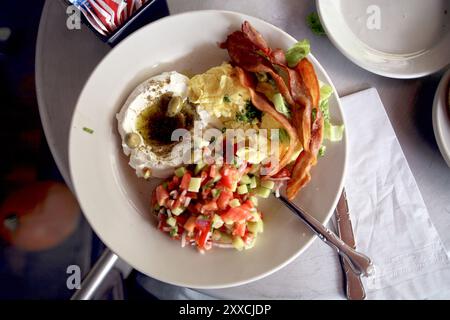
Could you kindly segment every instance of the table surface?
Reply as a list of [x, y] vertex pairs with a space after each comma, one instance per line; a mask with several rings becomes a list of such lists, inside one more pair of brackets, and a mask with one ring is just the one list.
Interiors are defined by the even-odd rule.
[[[225, 0], [167, 0], [172, 14], [193, 10], [210, 9], [223, 9], [241, 12], [261, 18], [279, 27], [298, 39], [309, 38], [315, 56], [327, 71], [341, 96], [374, 86], [378, 91], [424, 199], [433, 222], [448, 252], [450, 247], [450, 201], [450, 170], [445, 163], [437, 147], [432, 126], [432, 101], [442, 72], [425, 78], [409, 80], [390, 79], [376, 75], [358, 67], [342, 55], [326, 37], [313, 35], [305, 23], [305, 16], [315, 10], [314, 1], [283, 0], [281, 7], [279, 1], [265, 0]], [[104, 56], [111, 50], [109, 46], [103, 43], [88, 29], [84, 26], [79, 30], [69, 30], [66, 26], [66, 8], [58, 1], [47, 1], [42, 14], [36, 53], [36, 84], [41, 118], [49, 145], [56, 162], [66, 182], [70, 185], [70, 179], [68, 157], [68, 140], [71, 117], [78, 97], [89, 75]], [[275, 298], [279, 297], [302, 298], [319, 298], [336, 297], [336, 292], [340, 292], [340, 276], [329, 275], [331, 283], [336, 285], [323, 290], [309, 286], [290, 292], [272, 291], [272, 284], [282, 275], [281, 271], [267, 278], [246, 286], [246, 291], [239, 288], [212, 291], [213, 296], [235, 298], [246, 297], [249, 285], [256, 292], [255, 297]], [[316, 241], [305, 254], [306, 255], [316, 250], [323, 251], [324, 264], [329, 259], [336, 259], [327, 248]], [[283, 270], [285, 274], [295, 269], [297, 273], [302, 269], [301, 261], [297, 260]], [[306, 278], [309, 270], [303, 270]]]

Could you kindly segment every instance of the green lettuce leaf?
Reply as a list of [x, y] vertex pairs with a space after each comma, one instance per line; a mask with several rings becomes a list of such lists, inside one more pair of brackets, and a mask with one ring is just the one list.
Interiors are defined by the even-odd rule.
[[292, 68], [296, 66], [300, 60], [306, 57], [310, 52], [310, 43], [307, 39], [300, 41], [287, 50], [286, 55], [285, 53], [287, 64], [288, 62], [288, 66]]

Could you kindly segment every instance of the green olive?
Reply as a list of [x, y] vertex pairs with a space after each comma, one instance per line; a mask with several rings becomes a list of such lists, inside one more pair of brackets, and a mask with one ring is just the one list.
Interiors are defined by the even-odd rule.
[[183, 106], [181, 97], [177, 96], [173, 96], [169, 102], [168, 105], [167, 112], [167, 116], [172, 117], [173, 117], [178, 114], [181, 110]]
[[135, 133], [128, 133], [125, 137], [125, 142], [127, 145], [129, 147], [133, 149], [137, 148], [140, 144], [141, 143], [141, 139], [139, 135]]

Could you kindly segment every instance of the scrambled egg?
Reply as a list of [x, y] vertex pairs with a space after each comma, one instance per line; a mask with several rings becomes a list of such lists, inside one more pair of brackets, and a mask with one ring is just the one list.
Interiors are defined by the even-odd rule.
[[189, 90], [188, 95], [190, 102], [197, 104], [218, 118], [222, 118], [235, 119], [237, 113], [244, 111], [247, 101], [250, 100], [250, 94], [247, 88], [242, 86], [233, 67], [229, 63], [224, 63], [220, 66], [214, 67], [203, 73], [195, 76], [188, 82]]

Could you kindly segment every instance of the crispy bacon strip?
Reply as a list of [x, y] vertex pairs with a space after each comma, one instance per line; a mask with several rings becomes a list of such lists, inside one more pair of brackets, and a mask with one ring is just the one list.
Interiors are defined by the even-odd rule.
[[295, 130], [292, 126], [287, 118], [283, 115], [276, 111], [272, 105], [267, 100], [264, 96], [260, 94], [255, 91], [255, 84], [253, 80], [248, 73], [241, 68], [236, 66], [237, 73], [239, 78], [242, 85], [248, 88], [250, 92], [253, 105], [261, 111], [269, 114], [283, 126], [286, 130], [290, 138], [290, 141], [288, 149], [279, 162], [278, 165], [271, 169], [273, 170], [266, 175], [271, 176], [277, 173], [289, 163], [297, 145], [298, 138]]
[[265, 72], [271, 75], [278, 89], [290, 106], [295, 104], [288, 87], [281, 76], [275, 71], [271, 62], [268, 58], [270, 54], [270, 50], [261, 35], [257, 31], [253, 29], [248, 22], [244, 22], [243, 30], [246, 23], [252, 28], [252, 32], [248, 31], [246, 33], [239, 31], [234, 32], [228, 36], [226, 41], [220, 45], [222, 49], [227, 49], [232, 62], [246, 71], [253, 72]]
[[301, 188], [302, 188], [311, 180], [310, 171], [317, 161], [317, 156], [323, 140], [323, 130], [324, 122], [323, 115], [319, 106], [318, 105], [320, 97], [320, 89], [318, 81], [312, 65], [307, 59], [303, 59], [296, 67], [297, 71], [302, 74], [309, 91], [312, 98], [312, 102], [316, 111], [316, 115], [311, 127], [311, 138], [308, 150], [304, 150], [297, 159], [292, 171], [292, 175], [287, 186], [287, 193], [288, 199], [293, 200]]
[[307, 58], [303, 58], [297, 65], [295, 69], [299, 75], [301, 75], [304, 84], [308, 91], [312, 100], [312, 107], [316, 109], [319, 105], [320, 95], [320, 88], [316, 73], [312, 64]]
[[255, 29], [253, 27], [248, 21], [244, 21], [244, 22], [241, 29], [242, 31], [251, 42], [260, 49], [266, 54], [270, 54], [271, 49], [269, 47], [267, 43], [260, 33]]
[[297, 159], [295, 163], [294, 167], [292, 171], [291, 178], [288, 182], [286, 193], [289, 200], [293, 200], [297, 194], [299, 190], [307, 184], [311, 180], [310, 171], [313, 163], [314, 156], [308, 151], [302, 151], [302, 152]]

